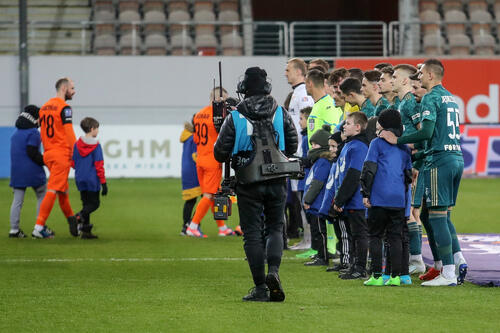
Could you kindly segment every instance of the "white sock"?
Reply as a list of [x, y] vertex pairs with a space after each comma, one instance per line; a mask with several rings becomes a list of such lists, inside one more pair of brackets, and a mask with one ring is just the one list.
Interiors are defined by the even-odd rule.
[[228, 229], [227, 225], [222, 225], [224, 226], [219, 227], [219, 231], [224, 231]]
[[9, 233], [11, 234], [15, 234], [15, 233], [19, 232], [19, 229], [11, 229]]
[[197, 230], [199, 225], [200, 224], [197, 224], [193, 222], [191, 222], [189, 226], [190, 229]]
[[44, 229], [44, 226], [37, 224], [36, 224], [34, 228], [35, 230], [40, 232], [41, 231]]
[[441, 270], [443, 267], [442, 261], [440, 259], [439, 261], [435, 261], [434, 264], [434, 268], [439, 271], [441, 271]]
[[453, 254], [455, 264], [464, 263], [466, 263], [466, 261], [461, 251], [459, 251]]
[[455, 273], [455, 265], [444, 265], [443, 268], [442, 275], [447, 279], [454, 279], [456, 278]]
[[423, 261], [422, 255], [421, 254], [419, 255], [410, 255], [410, 261], [417, 262], [417, 261], [419, 262]]

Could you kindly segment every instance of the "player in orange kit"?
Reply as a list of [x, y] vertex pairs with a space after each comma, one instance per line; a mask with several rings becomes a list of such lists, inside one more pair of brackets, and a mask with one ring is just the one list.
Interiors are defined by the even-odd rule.
[[40, 108], [39, 117], [41, 137], [44, 150], [44, 163], [48, 168], [50, 173], [47, 185], [47, 192], [41, 204], [40, 209], [32, 235], [35, 238], [53, 238], [54, 232], [45, 225], [46, 221], [50, 214], [57, 195], [62, 210], [68, 221], [70, 233], [74, 236], [78, 236], [77, 221], [70, 204], [68, 193], [68, 176], [71, 165], [72, 152], [76, 139], [72, 124], [72, 109], [65, 101], [70, 100], [75, 93], [74, 82], [68, 78], [61, 78], [56, 83], [56, 96], [48, 101]]
[[[197, 170], [198, 178], [203, 195], [203, 197], [198, 204], [191, 222], [186, 230], [186, 235], [196, 237], [206, 237], [199, 228], [199, 224], [210, 208], [214, 206], [213, 196], [217, 191], [220, 186], [222, 178], [222, 167], [221, 163], [217, 162], [214, 157], [213, 148], [218, 135], [213, 122], [213, 109], [211, 104], [198, 112], [193, 118], [194, 128], [193, 139], [197, 146]], [[235, 233], [221, 220], [216, 220], [219, 229], [218, 236], [224, 236], [232, 235]], [[219, 99], [220, 93], [219, 87], [213, 89], [210, 96], [210, 102]], [[224, 101], [228, 97], [226, 89], [222, 88]]]

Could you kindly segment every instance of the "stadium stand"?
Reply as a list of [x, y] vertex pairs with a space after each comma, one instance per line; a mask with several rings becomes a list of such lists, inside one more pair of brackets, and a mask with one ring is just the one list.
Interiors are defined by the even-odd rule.
[[[28, 36], [28, 45], [30, 45], [30, 54], [82, 54], [82, 49], [86, 52], [90, 51], [91, 39], [91, 35], [90, 31], [82, 30], [82, 26], [80, 22], [89, 20], [91, 10], [88, 1], [74, 0], [68, 0], [64, 1], [56, 0], [39, 0], [29, 2], [28, 11], [28, 17], [31, 22], [34, 22], [36, 29], [30, 29]], [[18, 21], [19, 2], [12, 0], [2, 0], [0, 3], [0, 21], [5, 22], [12, 22], [10, 25], [6, 24], [2, 25], [0, 33], [0, 53], [15, 53], [18, 49], [19, 31], [18, 26], [14, 23]]]

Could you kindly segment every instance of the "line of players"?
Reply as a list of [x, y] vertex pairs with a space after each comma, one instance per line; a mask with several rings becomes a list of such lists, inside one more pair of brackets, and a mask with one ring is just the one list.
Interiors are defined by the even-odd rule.
[[[420, 273], [425, 286], [451, 286], [463, 283], [467, 270], [467, 264], [462, 254], [455, 229], [450, 219], [451, 209], [455, 204], [463, 166], [459, 137], [458, 107], [453, 97], [441, 84], [445, 69], [438, 59], [429, 59], [418, 68], [407, 64], [393, 66], [387, 63], [377, 64], [374, 69], [364, 72], [356, 68], [338, 68], [328, 73], [328, 63], [320, 59], [312, 60], [307, 67], [303, 60], [295, 58], [288, 61], [286, 75], [293, 90], [285, 106], [300, 129], [303, 141], [301, 155], [311, 168], [304, 183], [290, 184], [288, 236], [297, 237], [299, 225], [303, 225], [304, 239], [290, 249], [313, 248], [301, 255], [305, 257], [312, 255], [312, 261], [306, 262], [306, 266], [327, 266], [332, 253], [340, 253], [340, 263], [327, 268], [327, 271], [339, 271], [342, 279], [368, 279], [366, 267], [368, 247], [372, 258], [372, 276], [364, 285], [390, 285], [411, 284], [410, 274]], [[421, 253], [422, 241], [422, 222], [426, 229], [435, 265], [426, 272]], [[382, 271], [380, 248], [376, 245], [383, 237], [385, 241], [386, 268]], [[407, 169], [403, 163], [406, 149], [411, 149], [413, 166]], [[335, 251], [328, 240], [333, 239], [333, 229], [339, 241]], [[405, 179], [412, 189], [412, 193], [401, 192]], [[301, 206], [305, 215], [298, 211]]]

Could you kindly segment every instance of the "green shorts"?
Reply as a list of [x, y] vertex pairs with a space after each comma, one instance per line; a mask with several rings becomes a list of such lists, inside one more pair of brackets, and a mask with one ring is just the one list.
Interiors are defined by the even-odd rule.
[[424, 195], [425, 186], [424, 185], [424, 177], [425, 173], [422, 167], [421, 170], [418, 175], [416, 185], [412, 187], [412, 201], [411, 206], [414, 207], [418, 208], [420, 207], [422, 203], [422, 199]]
[[446, 207], [455, 206], [460, 182], [463, 172], [464, 164], [462, 159], [453, 158], [447, 159], [444, 161], [440, 161], [439, 166], [430, 168], [426, 166], [424, 171], [425, 175], [424, 178], [426, 202], [428, 207]]

